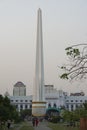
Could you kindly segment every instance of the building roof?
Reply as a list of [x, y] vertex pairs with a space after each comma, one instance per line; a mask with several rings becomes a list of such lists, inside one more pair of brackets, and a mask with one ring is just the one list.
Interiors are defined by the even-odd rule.
[[20, 81], [19, 81], [13, 86], [16, 87], [27, 87], [23, 84], [25, 83], [23, 83]]

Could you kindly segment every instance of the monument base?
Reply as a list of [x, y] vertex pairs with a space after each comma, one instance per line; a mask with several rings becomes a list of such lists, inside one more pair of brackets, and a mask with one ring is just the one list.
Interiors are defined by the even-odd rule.
[[32, 102], [32, 115], [35, 116], [40, 117], [44, 117], [46, 113], [46, 102], [34, 101], [36, 102]]

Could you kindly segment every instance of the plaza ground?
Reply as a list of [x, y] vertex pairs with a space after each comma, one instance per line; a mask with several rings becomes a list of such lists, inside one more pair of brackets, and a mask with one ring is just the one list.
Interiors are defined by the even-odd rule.
[[[32, 122], [24, 122], [17, 124], [14, 125], [13, 128], [8, 129], [10, 130], [79, 130], [79, 128], [77, 127], [70, 127], [69, 125], [69, 127], [62, 125], [64, 124], [58, 123], [52, 123], [45, 121], [42, 122], [41, 121], [37, 127], [33, 127], [32, 124]], [[0, 129], [1, 130], [9, 130], [5, 127], [1, 128]]]

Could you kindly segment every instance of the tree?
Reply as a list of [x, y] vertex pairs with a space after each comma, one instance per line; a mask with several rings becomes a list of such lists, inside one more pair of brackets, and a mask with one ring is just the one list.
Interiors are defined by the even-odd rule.
[[62, 117], [65, 119], [63, 120], [70, 122], [68, 121], [73, 121], [74, 119], [74, 112], [66, 110], [65, 110], [62, 115]]
[[26, 110], [21, 110], [20, 113], [21, 118], [24, 120], [25, 118], [29, 118], [29, 116], [32, 116], [32, 110], [30, 109], [24, 109]]
[[81, 117], [87, 117], [87, 110], [86, 106], [87, 108], [87, 103], [85, 104], [84, 102], [84, 106], [85, 107], [81, 108], [80, 107], [73, 111], [64, 110], [62, 114], [62, 116], [64, 119], [64, 120], [69, 122], [70, 121], [79, 121]]
[[8, 97], [3, 97], [4, 96], [0, 95], [0, 119], [1, 121], [5, 121], [9, 119], [13, 120], [11, 119], [16, 120], [19, 118], [18, 113], [16, 110], [15, 106], [14, 106], [10, 104], [10, 99], [9, 101]]
[[66, 54], [68, 57], [68, 59], [69, 63], [65, 65], [64, 65], [61, 67], [60, 68], [65, 72], [61, 74], [60, 78], [65, 79], [71, 79], [69, 80], [78, 79], [83, 79], [87, 78], [87, 44], [77, 44], [79, 45], [74, 45], [65, 49], [66, 50]]

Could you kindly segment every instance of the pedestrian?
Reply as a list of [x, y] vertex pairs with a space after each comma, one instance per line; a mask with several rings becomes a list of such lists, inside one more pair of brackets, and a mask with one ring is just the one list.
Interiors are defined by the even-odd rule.
[[7, 123], [8, 130], [10, 128], [11, 124], [11, 120], [8, 120]]
[[35, 125], [35, 118], [33, 116], [32, 123], [34, 127]]
[[39, 121], [37, 117], [35, 121], [37, 122], [35, 123], [36, 125], [37, 128]]

